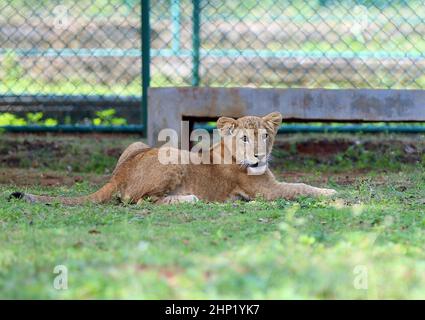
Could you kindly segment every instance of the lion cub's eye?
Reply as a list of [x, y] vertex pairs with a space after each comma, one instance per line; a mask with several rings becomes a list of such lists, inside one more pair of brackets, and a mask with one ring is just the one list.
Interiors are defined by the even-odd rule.
[[245, 134], [241, 139], [242, 139], [242, 141], [246, 143], [247, 141], [248, 143], [248, 138]]

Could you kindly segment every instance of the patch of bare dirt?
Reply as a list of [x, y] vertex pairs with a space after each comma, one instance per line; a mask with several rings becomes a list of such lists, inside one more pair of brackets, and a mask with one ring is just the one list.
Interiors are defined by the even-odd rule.
[[[342, 139], [332, 140], [325, 140], [327, 139], [319, 140], [313, 139], [311, 140], [302, 141], [294, 143], [295, 150], [298, 154], [307, 155], [328, 156], [336, 154], [341, 152], [345, 152], [349, 147], [356, 144], [352, 141]], [[283, 141], [276, 141], [275, 148], [289, 152], [291, 149], [291, 143]]]
[[114, 157], [118, 159], [121, 155], [123, 151], [122, 148], [114, 147], [116, 148], [109, 148], [105, 150], [105, 154], [109, 156]]
[[302, 156], [317, 157], [317, 159], [325, 158], [329, 158], [337, 154], [346, 152], [351, 147], [355, 147], [359, 149], [373, 152], [380, 154], [388, 154], [396, 151], [398, 152], [400, 159], [397, 160], [409, 163], [415, 163], [420, 160], [422, 155], [425, 151], [424, 145], [414, 142], [408, 142], [394, 139], [378, 140], [372, 140], [364, 141], [352, 139], [311, 139], [292, 143], [285, 141], [276, 141], [274, 149], [291, 152], [293, 157]]
[[41, 172], [34, 170], [11, 168], [2, 168], [0, 172], [0, 184], [14, 185], [19, 186], [29, 186], [33, 185], [48, 186], [72, 186], [76, 183], [86, 181], [96, 185], [103, 184], [108, 180], [108, 176], [90, 175], [91, 174], [82, 176], [74, 174], [55, 172]]
[[[41, 151], [46, 153], [50, 155], [52, 160], [61, 158], [65, 155], [66, 151], [60, 141], [56, 142], [52, 142], [40, 140], [25, 140], [18, 142], [11, 140], [4, 140], [1, 145], [0, 152], [0, 162], [3, 166], [12, 167], [18, 167], [21, 165], [24, 155], [26, 155], [26, 158], [31, 159], [31, 155], [37, 152]], [[33, 164], [36, 166], [36, 163]]]
[[331, 155], [346, 151], [350, 147], [351, 143], [348, 141], [333, 141], [321, 140], [314, 143], [308, 142], [302, 142], [297, 144], [296, 147], [297, 152], [301, 154], [318, 155], [318, 156], [325, 155]]

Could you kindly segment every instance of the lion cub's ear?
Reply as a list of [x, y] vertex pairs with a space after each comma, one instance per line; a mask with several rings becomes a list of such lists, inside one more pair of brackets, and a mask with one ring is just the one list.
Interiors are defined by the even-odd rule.
[[277, 130], [279, 127], [282, 121], [282, 117], [281, 113], [277, 112], [273, 112], [267, 115], [262, 118], [263, 120], [264, 121], [274, 129], [272, 130]]
[[217, 121], [217, 127], [220, 131], [220, 133], [222, 136], [226, 135], [230, 135], [234, 132], [233, 131], [237, 125], [237, 121], [235, 119], [227, 117], [220, 117]]

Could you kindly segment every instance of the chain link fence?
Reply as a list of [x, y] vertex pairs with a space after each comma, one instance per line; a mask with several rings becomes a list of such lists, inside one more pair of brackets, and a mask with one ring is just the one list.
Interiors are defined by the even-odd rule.
[[[425, 87], [425, 5], [424, 1], [388, 1], [372, 0], [344, 1], [254, 0], [242, 1], [200, 0], [199, 66], [199, 85], [204, 86], [300, 87], [315, 88], [400, 88], [421, 89]], [[151, 14], [152, 34], [152, 86], [192, 85], [197, 76], [194, 70], [193, 52], [197, 50], [193, 40], [194, 35], [193, 18], [195, 13], [192, 0], [153, 1]]]
[[[56, 118], [58, 124], [112, 125], [133, 124], [140, 124], [141, 70], [141, 2], [137, 0], [89, 0], [69, 1], [33, 0], [2, 0], [0, 7], [0, 113], [7, 111], [26, 120], [26, 113], [44, 113], [44, 118], [51, 117]], [[7, 122], [9, 118], [3, 118], [3, 125], [12, 124]], [[35, 121], [27, 121], [28, 125]]]
[[[275, 87], [425, 89], [425, 4], [423, 0], [339, 0], [316, 0], [312, 1], [292, 0], [151, 0], [150, 8], [151, 87], [170, 86]], [[90, 0], [70, 1], [28, 0], [3, 0], [0, 5], [0, 94], [3, 98], [11, 96], [24, 97], [35, 105], [40, 99], [52, 96], [74, 98], [78, 96], [79, 106], [105, 101], [99, 108], [105, 108], [126, 105], [138, 110], [142, 93], [141, 4], [140, 0]], [[127, 123], [140, 123], [140, 116], [126, 113]]]
[[0, 93], [19, 94], [90, 95], [140, 95], [140, 58], [141, 54], [140, 25], [140, 2], [135, 0], [90, 0], [68, 1], [28, 0], [3, 0], [0, 4], [0, 51], [1, 63], [0, 76], [1, 80]]

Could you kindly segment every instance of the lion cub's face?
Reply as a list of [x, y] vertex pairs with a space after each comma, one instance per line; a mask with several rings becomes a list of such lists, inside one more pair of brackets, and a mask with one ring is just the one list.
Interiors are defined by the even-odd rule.
[[223, 138], [225, 147], [227, 152], [231, 152], [232, 157], [236, 163], [243, 167], [247, 168], [248, 174], [257, 175], [263, 174], [267, 168], [267, 162], [272, 149], [275, 137], [279, 126], [282, 120], [282, 115], [276, 111], [263, 117], [249, 116], [243, 117], [236, 120], [231, 118], [223, 117], [219, 118], [217, 122], [217, 126]]

